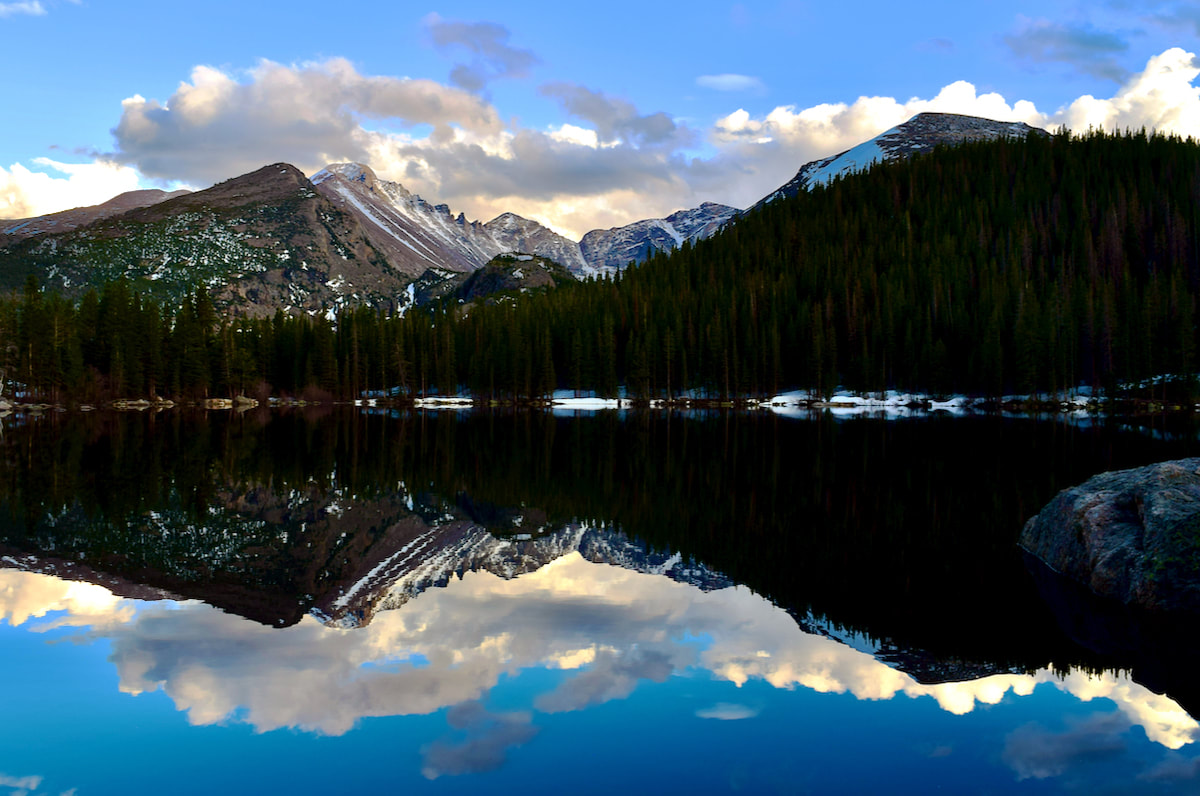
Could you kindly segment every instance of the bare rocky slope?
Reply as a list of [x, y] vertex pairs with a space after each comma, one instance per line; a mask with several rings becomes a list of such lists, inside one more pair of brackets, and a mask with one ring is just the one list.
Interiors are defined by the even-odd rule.
[[73, 294], [121, 277], [133, 281], [141, 291], [174, 304], [203, 285], [229, 311], [250, 315], [274, 313], [278, 309], [316, 314], [348, 304], [394, 307], [411, 278], [391, 266], [386, 256], [373, 243], [358, 218], [318, 193], [312, 183], [294, 167], [280, 162], [209, 188], [115, 215], [67, 232], [39, 234], [0, 247], [0, 285], [18, 286], [28, 272], [36, 274], [42, 284]]
[[415, 277], [431, 268], [449, 272], [468, 272], [482, 267], [498, 254], [529, 253], [560, 263], [577, 277], [611, 274], [658, 251], [667, 251], [684, 243], [709, 237], [740, 210], [712, 203], [674, 213], [664, 219], [649, 219], [607, 230], [593, 230], [577, 243], [532, 220], [507, 212], [485, 223], [467, 220], [463, 212], [455, 215], [447, 204], [432, 204], [399, 183], [380, 179], [368, 166], [357, 163], [330, 164], [311, 178], [320, 192], [359, 218], [372, 241], [397, 269]]

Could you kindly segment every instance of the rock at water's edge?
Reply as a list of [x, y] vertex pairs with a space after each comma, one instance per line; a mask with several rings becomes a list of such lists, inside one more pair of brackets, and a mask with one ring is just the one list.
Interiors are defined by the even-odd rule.
[[1200, 458], [1167, 462], [1130, 470], [1103, 473], [1060, 493], [1036, 516], [1029, 520], [1021, 535], [1020, 546], [1057, 571], [1089, 587], [1094, 592], [1126, 603], [1156, 610], [1184, 610], [1200, 612]]

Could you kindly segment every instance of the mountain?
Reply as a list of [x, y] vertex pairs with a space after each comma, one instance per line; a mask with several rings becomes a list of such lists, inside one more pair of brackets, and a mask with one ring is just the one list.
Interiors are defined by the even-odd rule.
[[368, 166], [357, 163], [332, 163], [311, 177], [320, 192], [359, 217], [372, 241], [398, 269], [410, 275], [428, 277], [428, 268], [451, 273], [471, 271], [482, 267], [498, 254], [527, 253], [558, 262], [578, 277], [614, 273], [633, 261], [642, 262], [650, 252], [675, 248], [684, 241], [707, 238], [740, 211], [714, 202], [677, 212], [664, 219], [649, 219], [613, 229], [589, 231], [578, 244], [536, 222], [507, 211], [488, 222], [468, 221], [462, 212], [455, 216], [446, 204], [434, 205], [395, 182], [380, 179]]
[[710, 237], [728, 221], [740, 213], [738, 209], [724, 205], [707, 202], [697, 208], [679, 211], [661, 219], [647, 219], [607, 230], [594, 230], [584, 235], [579, 245], [583, 258], [600, 273], [622, 270], [631, 262], [641, 262], [657, 251], [668, 251], [682, 245], [684, 241], [694, 241]]
[[[921, 113], [904, 123], [844, 152], [805, 164], [792, 179], [753, 206], [758, 208], [779, 198], [793, 196], [818, 184], [827, 183], [838, 177], [864, 170], [874, 163], [893, 160], [931, 151], [937, 146], [1008, 137], [1022, 137], [1031, 133], [1046, 135], [1044, 131], [1019, 122], [1000, 122], [977, 117], [940, 113]], [[709, 238], [732, 219], [743, 213], [739, 209], [712, 203], [704, 203], [698, 208], [677, 212], [663, 219], [650, 219], [607, 230], [593, 230], [583, 237], [579, 245], [584, 258], [599, 273], [610, 273], [622, 269], [631, 262], [641, 262], [657, 251], [665, 251], [678, 247], [684, 242]]]
[[[678, 554], [654, 552], [645, 545], [608, 528], [573, 523], [539, 533], [498, 536], [476, 522], [448, 517], [435, 519], [426, 527], [413, 526], [412, 530], [372, 549], [374, 556], [358, 563], [358, 578], [319, 598], [310, 612], [327, 624], [345, 627], [366, 626], [379, 611], [396, 609], [430, 588], [443, 587], [464, 572], [485, 571], [509, 580], [534, 571], [572, 552], [579, 552], [585, 559], [643, 573], [662, 575], [678, 582], [691, 584], [705, 591], [732, 587], [735, 582], [699, 563], [686, 561]], [[518, 526], [529, 517], [519, 513], [511, 518]]]
[[536, 222], [511, 213], [505, 213], [486, 223], [468, 221], [461, 212], [455, 217], [446, 204], [433, 205], [398, 183], [379, 179], [369, 167], [356, 163], [339, 163], [327, 166], [311, 177], [318, 191], [359, 218], [372, 242], [398, 270], [414, 278], [431, 268], [452, 272], [468, 272], [482, 267], [500, 253], [525, 252], [552, 259], [576, 273], [587, 273], [588, 269], [577, 244]]
[[943, 113], [921, 113], [873, 138], [841, 153], [805, 164], [792, 179], [754, 205], [757, 208], [783, 197], [789, 197], [855, 172], [863, 171], [875, 163], [891, 161], [930, 151], [940, 145], [952, 145], [970, 141], [993, 140], [1001, 138], [1022, 138], [1030, 134], [1048, 135], [1045, 131], [1020, 122], [1001, 122], [978, 117]]
[[[205, 564], [194, 573], [173, 571], [182, 562], [176, 557], [167, 569], [128, 566], [140, 556], [105, 556], [85, 561], [80, 550], [34, 553], [0, 542], [0, 568], [47, 574], [61, 579], [100, 585], [119, 596], [146, 601], [197, 599], [244, 618], [277, 628], [294, 625], [307, 614], [330, 627], [350, 630], [366, 627], [382, 612], [400, 610], [424, 592], [445, 587], [468, 572], [486, 572], [506, 580], [520, 578], [574, 553], [590, 562], [661, 577], [708, 592], [735, 588], [737, 581], [699, 561], [693, 561], [676, 552], [658, 551], [603, 524], [580, 522], [552, 524], [541, 510], [476, 504], [463, 496], [453, 505], [430, 495], [400, 494], [370, 501], [345, 500], [336, 493], [291, 490], [287, 496], [260, 486], [220, 492], [209, 514], [209, 534], [224, 539], [226, 556], [211, 550], [200, 554]], [[892, 640], [878, 640], [806, 610], [787, 610], [799, 630], [860, 650], [924, 683], [958, 682], [1001, 673], [1018, 673], [1023, 668], [981, 660], [950, 658]], [[133, 521], [141, 533], [166, 536], [189, 521], [185, 516], [155, 511]], [[256, 572], [280, 566], [288, 577], [255, 578]], [[306, 543], [280, 551], [280, 538], [305, 537]], [[265, 526], [281, 532], [271, 541], [251, 538]], [[61, 518], [71, 528], [82, 517], [71, 511]], [[250, 543], [251, 556], [237, 554], [238, 543]]]
[[277, 311], [320, 313], [350, 303], [385, 307], [394, 305], [411, 279], [393, 266], [374, 244], [358, 218], [319, 193], [301, 171], [280, 162], [200, 191], [106, 217], [73, 230], [30, 237], [0, 245], [0, 285], [18, 286], [28, 272], [38, 273], [43, 284], [73, 293], [122, 277], [133, 281], [139, 290], [174, 304], [204, 285], [218, 303], [241, 315], [266, 315]]
[[591, 270], [581, 254], [577, 243], [557, 234], [537, 223], [511, 213], [505, 213], [483, 225], [500, 246], [500, 253], [532, 253], [558, 262], [574, 273], [580, 275], [589, 275]]
[[75, 208], [32, 218], [0, 220], [0, 244], [41, 234], [67, 232], [109, 217], [162, 202], [189, 193], [186, 189], [170, 192], [154, 189], [125, 192], [99, 205]]
[[366, 235], [398, 270], [414, 277], [432, 267], [452, 272], [467, 272], [480, 266], [493, 256], [484, 245], [482, 226], [476, 222], [467, 222], [461, 214], [455, 219], [446, 205], [432, 205], [397, 183], [379, 180], [371, 169], [358, 163], [332, 164], [312, 175], [311, 179], [318, 192], [356, 217], [363, 226]]

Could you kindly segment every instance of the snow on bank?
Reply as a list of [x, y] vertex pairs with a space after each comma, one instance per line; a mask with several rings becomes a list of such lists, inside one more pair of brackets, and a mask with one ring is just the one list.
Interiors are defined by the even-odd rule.
[[453, 396], [431, 396], [415, 399], [414, 407], [425, 409], [440, 409], [463, 410], [474, 408], [475, 402], [471, 397], [457, 395]]
[[581, 411], [593, 411], [619, 409], [628, 406], [628, 402], [621, 399], [611, 399], [592, 397], [572, 397], [560, 398], [556, 397], [552, 401], [552, 405], [556, 408], [560, 408]]
[[[936, 414], [962, 416], [977, 413], [1037, 413], [1068, 414], [1082, 419], [1103, 411], [1110, 400], [1085, 386], [1051, 395], [1010, 395], [989, 399], [959, 395], [948, 396], [890, 390], [880, 393], [856, 393], [841, 389], [825, 398], [813, 391], [800, 390], [781, 393], [764, 400], [742, 399], [731, 403], [709, 396], [694, 394], [679, 396], [671, 401], [660, 399], [632, 400], [626, 396], [615, 398], [602, 398], [592, 394], [577, 395], [571, 390], [557, 390], [544, 405], [561, 415], [605, 411], [622, 411], [636, 408], [690, 410], [701, 410], [723, 406], [735, 406], [740, 409], [761, 410], [788, 417], [810, 417], [814, 414], [827, 413], [840, 418], [864, 416], [893, 418], [922, 417]], [[414, 401], [417, 408], [463, 410], [477, 405], [469, 395], [423, 397]]]
[[944, 396], [893, 391], [859, 394], [839, 390], [825, 399], [809, 391], [797, 391], [780, 394], [758, 403], [758, 407], [785, 416], [807, 416], [814, 412], [828, 412], [836, 417], [870, 416], [879, 417], [900, 417], [925, 416], [935, 413], [958, 415], [995, 410], [997, 406], [1044, 406], [1056, 404], [1064, 411], [1077, 415], [1086, 415], [1103, 407], [1106, 399], [1093, 395], [1089, 388], [1080, 388], [1073, 391], [1041, 396], [1023, 395], [1009, 395], [999, 399], [972, 398], [964, 395]]

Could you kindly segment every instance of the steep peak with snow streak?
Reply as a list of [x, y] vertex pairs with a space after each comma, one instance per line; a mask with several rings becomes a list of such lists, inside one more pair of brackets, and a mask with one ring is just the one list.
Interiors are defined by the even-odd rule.
[[460, 272], [468, 272], [481, 268], [497, 255], [517, 251], [530, 252], [559, 262], [575, 273], [588, 273], [587, 265], [580, 254], [578, 245], [538, 223], [512, 213], [504, 213], [485, 224], [468, 220], [461, 211], [456, 215], [448, 204], [433, 204], [400, 184], [379, 178], [368, 166], [358, 163], [329, 164], [311, 178], [319, 191], [335, 198], [363, 220], [375, 244], [386, 253], [394, 266], [412, 276], [418, 276], [431, 268]]
[[414, 277], [434, 268], [457, 272], [468, 272], [481, 266], [494, 256], [493, 247], [478, 222], [455, 221], [446, 205], [434, 206], [399, 183], [380, 179], [370, 167], [360, 163], [334, 163], [313, 174], [312, 181], [319, 191], [360, 218], [374, 245], [384, 252], [392, 268]]

